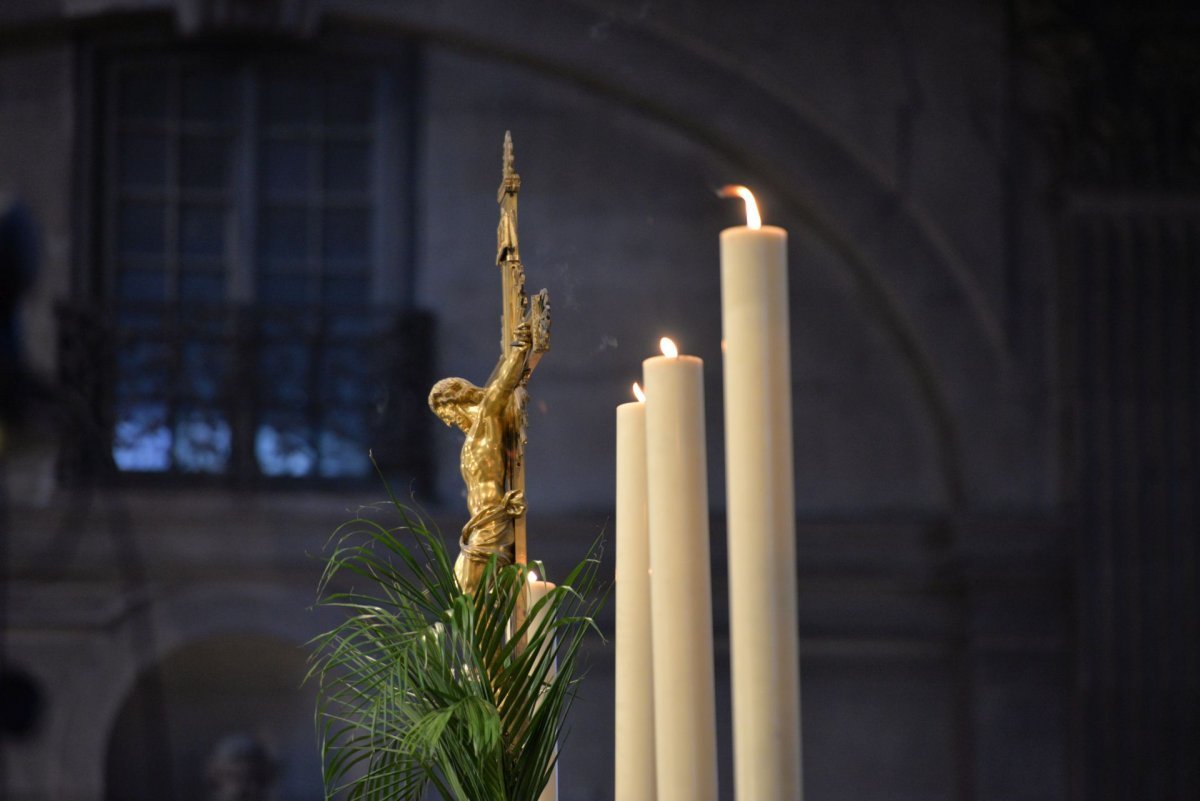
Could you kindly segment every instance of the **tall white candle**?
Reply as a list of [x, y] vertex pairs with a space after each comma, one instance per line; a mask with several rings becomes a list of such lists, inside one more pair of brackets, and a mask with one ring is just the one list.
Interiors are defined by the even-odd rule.
[[643, 361], [646, 402], [646, 430], [654, 676], [654, 689], [658, 801], [716, 801], [717, 795], [715, 692], [713, 664], [712, 617], [702, 360], [689, 356], [661, 356]]
[[[545, 607], [534, 612], [535, 605], [555, 588], [555, 583], [539, 579], [536, 573], [530, 571], [528, 582], [528, 600], [527, 607], [533, 616], [530, 626], [530, 631], [535, 631], [542, 626], [548, 613]], [[558, 801], [558, 771], [556, 765], [545, 787], [539, 797], [539, 801]], [[556, 674], [556, 665], [552, 664], [546, 676], [546, 682], [552, 681]], [[553, 639], [547, 643], [548, 647]]]
[[647, 459], [645, 429], [645, 405], [642, 401], [618, 405], [616, 413], [616, 529], [615, 742], [615, 798], [624, 801], [656, 801], [651, 608], [650, 549], [647, 498]]
[[723, 325], [731, 672], [732, 670], [736, 799], [740, 801], [788, 801], [802, 797], [793, 491], [790, 343], [785, 230], [775, 227], [753, 227], [758, 216], [755, 208], [748, 226], [725, 229], [720, 236]]

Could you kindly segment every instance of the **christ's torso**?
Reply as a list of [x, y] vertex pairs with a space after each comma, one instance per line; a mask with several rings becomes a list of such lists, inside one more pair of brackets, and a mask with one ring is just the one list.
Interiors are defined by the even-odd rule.
[[461, 456], [461, 473], [468, 492], [467, 505], [472, 515], [478, 514], [482, 510], [501, 501], [505, 493], [506, 464], [503, 439], [503, 427], [500, 415], [479, 418], [467, 433]]

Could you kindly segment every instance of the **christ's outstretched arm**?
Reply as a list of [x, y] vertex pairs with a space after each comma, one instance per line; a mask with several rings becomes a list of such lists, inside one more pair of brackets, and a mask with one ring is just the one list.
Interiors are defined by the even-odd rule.
[[530, 327], [527, 322], [522, 322], [515, 331], [515, 339], [509, 351], [502, 359], [492, 379], [485, 388], [483, 398], [480, 404], [480, 412], [482, 416], [500, 415], [504, 410], [509, 399], [520, 383], [528, 362], [532, 338]]

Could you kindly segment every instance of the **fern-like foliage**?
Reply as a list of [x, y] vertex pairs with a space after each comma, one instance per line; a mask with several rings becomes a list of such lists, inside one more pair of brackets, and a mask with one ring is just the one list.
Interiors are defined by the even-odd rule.
[[473, 597], [461, 592], [440, 535], [393, 499], [400, 525], [390, 528], [364, 516], [350, 521], [335, 533], [332, 552], [320, 583], [318, 605], [343, 609], [347, 617], [336, 627], [315, 639], [310, 678], [320, 685], [317, 721], [327, 799], [342, 794], [350, 801], [417, 801], [430, 785], [445, 799], [457, 801], [536, 801], [554, 767], [565, 718], [577, 686], [577, 656], [584, 637], [602, 600], [593, 596], [599, 562], [595, 549], [564, 581], [530, 609], [520, 629], [509, 631], [516, 607], [526, 599], [527, 566], [488, 567]]

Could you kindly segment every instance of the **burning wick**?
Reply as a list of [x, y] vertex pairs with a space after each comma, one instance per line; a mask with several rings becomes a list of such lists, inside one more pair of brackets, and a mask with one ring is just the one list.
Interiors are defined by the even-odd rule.
[[632, 385], [632, 390], [634, 395], [638, 402], [645, 402], [645, 395], [638, 383], [634, 382]]
[[756, 201], [752, 192], [747, 187], [738, 185], [728, 185], [719, 190], [718, 195], [722, 197], [741, 197], [745, 202], [747, 221], [747, 226], [752, 229], [761, 229], [761, 219]]
[[660, 341], [660, 347], [664, 356], [671, 358], [678, 358], [678, 349], [674, 342], [669, 337], [662, 337]]
[[539, 578], [536, 571], [530, 570], [527, 577], [528, 582], [532, 584], [538, 582]]

